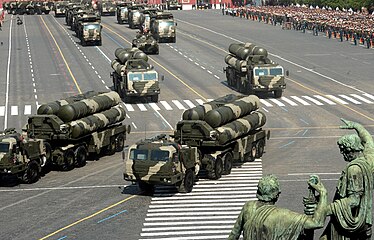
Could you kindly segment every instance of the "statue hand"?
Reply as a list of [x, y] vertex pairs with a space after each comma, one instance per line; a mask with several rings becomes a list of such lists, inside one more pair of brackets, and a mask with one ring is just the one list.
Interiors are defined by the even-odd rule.
[[304, 197], [303, 199], [304, 209], [304, 213], [307, 215], [314, 215], [314, 213], [317, 207], [318, 202], [314, 201], [310, 201], [312, 200], [307, 197]]
[[314, 189], [319, 193], [321, 194], [321, 192], [326, 192], [326, 189], [320, 180], [319, 176], [317, 175], [311, 175], [308, 181], [308, 185], [313, 189]]
[[346, 125], [340, 126], [341, 129], [353, 129], [355, 128], [354, 124], [355, 126], [355, 122], [349, 121], [342, 118], [341, 117], [341, 121]]

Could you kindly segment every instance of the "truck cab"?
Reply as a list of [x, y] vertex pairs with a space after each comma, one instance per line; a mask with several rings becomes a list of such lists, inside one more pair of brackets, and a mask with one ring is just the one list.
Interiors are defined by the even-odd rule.
[[141, 5], [133, 5], [128, 7], [129, 12], [128, 15], [128, 20], [129, 26], [131, 29], [139, 27], [141, 23], [141, 10], [144, 9], [144, 6], [140, 4]]
[[265, 66], [256, 66], [251, 70], [253, 89], [255, 91], [266, 91], [270, 90], [275, 92], [274, 93], [275, 98], [280, 98], [282, 95], [283, 90], [286, 88], [285, 77], [284, 70], [282, 66], [278, 65], [272, 65], [268, 66], [264, 65]]
[[157, 13], [151, 16], [150, 29], [153, 36], [157, 41], [162, 42], [170, 42], [175, 43], [176, 41], [176, 26], [177, 26], [176, 22], [175, 22], [172, 14], [168, 12], [157, 12]]
[[102, 27], [100, 23], [101, 22], [83, 22], [81, 26], [81, 29], [79, 34], [82, 46], [88, 45], [86, 44], [89, 43], [93, 43], [99, 46], [103, 45], [102, 44], [102, 42], [101, 31]]
[[174, 142], [167, 139], [166, 135], [162, 134], [153, 138], [139, 141], [139, 142], [129, 147], [127, 154], [124, 158], [125, 165], [124, 168], [124, 179], [138, 184], [140, 189], [147, 192], [153, 185], [173, 185], [177, 187], [179, 191], [184, 192], [182, 191], [190, 192], [192, 189], [195, 177], [198, 172], [199, 166], [197, 149], [179, 145]]

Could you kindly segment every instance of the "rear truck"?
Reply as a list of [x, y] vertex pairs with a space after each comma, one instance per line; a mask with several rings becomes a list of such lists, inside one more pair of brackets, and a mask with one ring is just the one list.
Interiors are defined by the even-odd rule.
[[179, 145], [172, 140], [167, 138], [164, 133], [153, 138], [142, 140], [129, 147], [128, 151], [124, 155], [124, 179], [138, 184], [138, 187], [145, 192], [151, 192], [154, 185], [169, 185], [176, 186], [179, 192], [189, 192], [192, 190], [195, 180], [195, 178], [199, 171], [199, 162], [197, 148]]
[[169, 12], [156, 12], [155, 14], [151, 15], [150, 26], [150, 30], [154, 38], [159, 42], [168, 42], [175, 43], [176, 41], [176, 29], [177, 23], [174, 21], [173, 14]]
[[24, 138], [24, 136], [17, 132], [13, 129], [7, 129], [0, 133], [0, 182], [4, 176], [9, 175], [15, 176], [25, 183], [32, 183], [36, 182], [40, 178], [40, 174], [42, 169], [46, 163], [46, 153], [44, 147], [43, 140], [39, 139], [34, 139]]
[[213, 179], [218, 179], [224, 174], [230, 174], [232, 167], [235, 162], [253, 161], [257, 158], [261, 158], [267, 141], [271, 134], [261, 128], [266, 122], [266, 116], [259, 109], [259, 99], [256, 95], [244, 96], [238, 96], [231, 94], [187, 110], [182, 114], [182, 120], [178, 122], [173, 137], [168, 139], [163, 134], [154, 138], [141, 141], [130, 147], [124, 157], [125, 166], [124, 173], [124, 179], [128, 181], [137, 182], [141, 190], [150, 191], [154, 185], [175, 185], [180, 192], [191, 192], [197, 174]]
[[67, 1], [57, 1], [59, 2], [55, 2], [55, 4], [53, 6], [54, 16], [57, 17], [61, 17], [65, 16], [66, 7], [68, 3]]
[[97, 14], [90, 13], [88, 14], [83, 14], [79, 15], [76, 27], [75, 29], [76, 35], [80, 40], [82, 46], [86, 46], [88, 44], [92, 44], [100, 46], [102, 45], [102, 37], [101, 32], [102, 28], [101, 23], [101, 17], [96, 15]]
[[[118, 48], [115, 52], [116, 59], [112, 61], [111, 65], [114, 70], [111, 74], [113, 82], [114, 89], [124, 100], [126, 102], [130, 103], [137, 99], [144, 98], [149, 99], [153, 102], [158, 102], [158, 98], [160, 93], [158, 72], [154, 68], [154, 67], [147, 62], [148, 58], [146, 54], [137, 48]], [[162, 76], [161, 80], [163, 80]]]
[[176, 0], [170, 0], [166, 2], [167, 8], [167, 10], [182, 10], [182, 4]]
[[141, 14], [141, 10], [145, 9], [143, 4], [133, 4], [135, 5], [128, 6], [128, 22], [129, 26], [131, 29], [138, 28], [141, 24], [141, 17], [140, 19]]
[[140, 21], [139, 28], [141, 32], [148, 31], [150, 31], [150, 24], [151, 16], [159, 11], [157, 8], [152, 8], [146, 7], [145, 9], [141, 10]]
[[41, 105], [38, 109], [38, 115], [30, 116], [26, 126], [26, 130], [28, 138], [43, 140], [46, 153], [47, 162], [63, 170], [69, 170], [75, 167], [80, 167], [86, 165], [86, 160], [89, 154], [97, 155], [102, 154], [113, 154], [117, 151], [122, 151], [126, 137], [126, 133], [130, 133], [130, 128], [122, 123], [126, 115], [125, 109], [119, 104], [121, 100], [119, 96], [115, 91], [103, 93], [89, 92], [57, 101]]
[[116, 10], [116, 15], [118, 24], [128, 23], [128, 11], [129, 13], [128, 6], [132, 5], [131, 4], [131, 2], [125, 2], [121, 3], [117, 3]]
[[116, 12], [116, 6], [114, 2], [105, 0], [107, 1], [101, 1], [101, 6], [99, 7], [101, 15], [102, 16], [115, 16]]
[[269, 59], [266, 49], [257, 46], [251, 43], [234, 43], [229, 46], [229, 53], [225, 58], [225, 63], [228, 65], [223, 69], [226, 74], [227, 82], [229, 86], [241, 93], [248, 94], [256, 94], [262, 92], [268, 93], [269, 92], [273, 92], [275, 98], [280, 98], [286, 86], [285, 79], [285, 75], [288, 77], [288, 70], [285, 74], [283, 67]]

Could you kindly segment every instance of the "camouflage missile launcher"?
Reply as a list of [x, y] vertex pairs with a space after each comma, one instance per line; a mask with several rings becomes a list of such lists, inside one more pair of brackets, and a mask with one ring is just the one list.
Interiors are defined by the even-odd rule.
[[185, 111], [183, 115], [183, 120], [178, 122], [174, 134], [175, 141], [179, 144], [198, 148], [200, 155], [202, 169], [207, 172], [208, 177], [215, 179], [220, 178], [222, 174], [227, 174], [231, 172], [232, 165], [234, 161], [252, 161], [256, 158], [260, 158], [263, 154], [267, 136], [270, 136], [262, 128], [266, 122], [266, 118], [263, 112], [258, 110], [260, 105], [258, 97], [254, 95], [246, 96], [235, 96], [229, 95], [222, 98], [217, 99], [200, 107], [196, 107]]
[[170, 10], [182, 10], [182, 4], [176, 0], [170, 0], [172, 1], [168, 1], [166, 2], [167, 6], [167, 9]]
[[135, 5], [128, 6], [128, 23], [130, 28], [132, 29], [137, 28], [139, 27], [141, 22], [140, 23], [141, 17], [141, 11], [144, 9], [144, 5], [142, 4], [133, 4]]
[[6, 175], [12, 175], [17, 177], [25, 183], [32, 183], [37, 181], [40, 177], [41, 170], [45, 166], [46, 162], [46, 154], [44, 149], [43, 140], [33, 139], [29, 139], [25, 138], [19, 133], [18, 133], [13, 129], [7, 129], [0, 133], [0, 182], [2, 177]]
[[77, 15], [73, 19], [77, 19], [72, 22], [76, 23], [74, 28], [76, 33], [76, 36], [80, 39], [82, 47], [83, 46], [85, 46], [90, 43], [100, 46], [102, 45], [102, 39], [101, 32], [102, 28], [101, 23], [101, 17], [97, 15], [91, 11], [84, 12], [82, 12]]
[[172, 185], [176, 186], [179, 192], [190, 192], [192, 189], [194, 184], [195, 178], [199, 171], [199, 164], [200, 164], [196, 147], [180, 146], [171, 139], [169, 139], [164, 135], [160, 135], [153, 138], [142, 140], [133, 145], [128, 149], [127, 154], [124, 160], [124, 179], [127, 181], [136, 182], [141, 190], [146, 192], [151, 191], [154, 185]]
[[126, 137], [126, 131], [128, 134], [131, 129], [122, 123], [126, 116], [124, 108], [119, 104], [120, 98], [116, 92], [110, 92], [97, 94], [93, 92], [89, 92], [84, 94], [50, 103], [41, 106], [38, 110], [38, 115], [30, 116], [26, 127], [27, 137], [37, 139], [42, 139], [45, 145], [47, 160], [48, 161], [64, 170], [68, 170], [76, 166], [79, 167], [85, 165], [88, 154], [98, 154], [103, 152], [109, 154], [113, 154], [117, 151], [122, 151]]
[[168, 42], [175, 43], [176, 41], [176, 27], [177, 25], [175, 21], [174, 22], [173, 14], [169, 12], [156, 12], [155, 14], [151, 15], [150, 26], [150, 30], [154, 38], [159, 42]]
[[159, 54], [159, 47], [158, 42], [154, 39], [150, 33], [139, 32], [136, 36], [136, 37], [132, 42], [132, 47], [137, 48], [147, 54]]
[[111, 74], [112, 80], [113, 78], [114, 90], [127, 102], [131, 102], [136, 98], [151, 98], [151, 101], [156, 102], [158, 101], [158, 97], [160, 93], [158, 72], [147, 62], [148, 58], [146, 54], [137, 48], [132, 48], [128, 49], [122, 48], [118, 48], [115, 52], [116, 59], [112, 61], [111, 65], [114, 70]]
[[116, 13], [117, 19], [117, 21], [119, 24], [128, 23], [128, 6], [130, 6], [133, 4], [130, 2], [123, 2], [121, 3], [117, 3]]
[[281, 98], [283, 91], [286, 87], [284, 70], [282, 66], [272, 61], [268, 58], [268, 54], [266, 50], [251, 43], [247, 43], [243, 44], [239, 43], [234, 43], [229, 46], [229, 53], [225, 58], [226, 67], [225, 69], [227, 81], [229, 86], [244, 94], [252, 94], [260, 92], [273, 92], [276, 98]]
[[60, 17], [65, 16], [66, 8], [68, 4], [68, 1], [57, 1], [59, 2], [55, 2], [53, 7], [52, 9], [54, 12], [54, 16], [56, 17]]
[[116, 12], [116, 5], [111, 1], [102, 1], [100, 7], [99, 5], [99, 10], [101, 14], [101, 16], [115, 16]]
[[150, 31], [150, 28], [151, 16], [161, 11], [156, 8], [152, 8], [146, 7], [142, 10], [141, 9], [140, 20], [139, 28], [141, 32]]

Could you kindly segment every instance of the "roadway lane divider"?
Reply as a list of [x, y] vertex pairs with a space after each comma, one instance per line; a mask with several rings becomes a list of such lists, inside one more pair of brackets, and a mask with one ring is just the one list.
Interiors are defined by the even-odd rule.
[[53, 18], [54, 20], [59, 26], [67, 35], [77, 49], [82, 55], [85, 60], [90, 67], [91, 67], [95, 74], [107, 90], [111, 90], [110, 89], [106, 82], [103, 80], [101, 76], [96, 69], [92, 63], [82, 50], [81, 48], [76, 42], [73, 38], [71, 34], [69, 34], [67, 30], [54, 18]]
[[[4, 110], [4, 117], [5, 115], [4, 122], [4, 128], [5, 130], [8, 126], [7, 127], [8, 121], [8, 113], [9, 95], [10, 76], [10, 67], [11, 59], [12, 41], [12, 30], [13, 16], [11, 16], [10, 22], [9, 41], [8, 59], [7, 62], [6, 81], [5, 103]], [[1, 108], [0, 110], [2, 110]]]
[[50, 30], [43, 18], [44, 17], [40, 16], [39, 17], [43, 23], [48, 32], [53, 40], [64, 62], [66, 67], [67, 68], [70, 75], [79, 93], [82, 94], [82, 92], [76, 80], [76, 79], [71, 70], [68, 63], [67, 62], [64, 55], [61, 50], [61, 49], [53, 35]]

